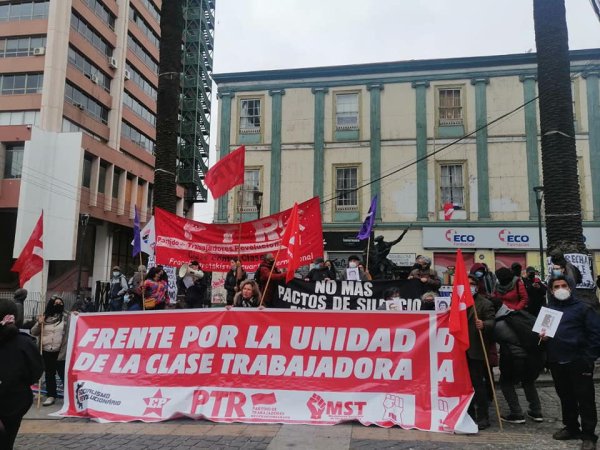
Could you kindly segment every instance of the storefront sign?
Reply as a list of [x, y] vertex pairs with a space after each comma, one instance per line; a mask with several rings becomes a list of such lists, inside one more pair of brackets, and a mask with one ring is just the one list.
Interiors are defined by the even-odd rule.
[[470, 248], [511, 249], [518, 250], [539, 249], [539, 244], [538, 229], [534, 228], [516, 227], [491, 228], [473, 227], [454, 228], [450, 227], [425, 227], [423, 230], [423, 248]]
[[272, 423], [330, 425], [345, 421], [358, 421], [365, 425], [395, 426], [433, 431], [473, 433], [478, 431], [467, 411], [473, 393], [465, 352], [460, 350], [448, 328], [449, 314], [425, 313], [253, 310], [235, 309], [87, 314], [75, 316], [70, 326], [64, 406], [58, 414], [63, 416], [95, 418], [101, 421], [124, 422], [134, 421], [157, 422], [179, 417], [202, 418], [217, 422]]

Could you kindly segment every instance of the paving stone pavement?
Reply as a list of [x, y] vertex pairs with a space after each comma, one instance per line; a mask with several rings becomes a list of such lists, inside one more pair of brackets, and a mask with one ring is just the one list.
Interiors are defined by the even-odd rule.
[[[529, 421], [523, 425], [504, 424], [504, 431], [500, 432], [493, 406], [490, 408], [492, 427], [476, 435], [457, 435], [406, 430], [395, 428], [386, 429], [374, 426], [367, 427], [355, 422], [331, 426], [223, 424], [185, 419], [153, 424], [135, 423], [118, 423], [102, 424], [83, 419], [66, 418], [62, 419], [50, 418], [46, 415], [49, 409], [31, 410], [23, 422], [15, 450], [49, 450], [80, 449], [84, 450], [139, 449], [182, 450], [186, 449], [301, 450], [323, 449], [330, 450], [363, 449], [461, 449], [465, 450], [486, 449], [541, 449], [547, 450], [574, 449], [580, 448], [580, 441], [554, 441], [550, 435], [562, 426], [560, 419], [560, 406], [553, 387], [544, 382], [538, 389], [543, 408], [545, 420], [542, 424]], [[507, 412], [506, 404], [499, 392], [499, 398], [501, 413]], [[521, 391], [521, 405], [525, 411], [528, 406]], [[596, 403], [600, 397], [600, 386], [596, 385]]]

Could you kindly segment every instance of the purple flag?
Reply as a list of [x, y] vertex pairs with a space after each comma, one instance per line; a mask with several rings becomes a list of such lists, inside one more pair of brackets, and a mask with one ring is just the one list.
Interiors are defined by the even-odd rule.
[[367, 239], [370, 235], [374, 225], [377, 207], [377, 195], [375, 195], [372, 200], [370, 208], [366, 218], [363, 223], [362, 227], [357, 236], [358, 239], [362, 240]]
[[141, 239], [140, 220], [138, 212], [137, 206], [134, 206], [134, 225], [133, 229], [134, 233], [133, 248], [132, 256], [134, 257], [141, 252]]

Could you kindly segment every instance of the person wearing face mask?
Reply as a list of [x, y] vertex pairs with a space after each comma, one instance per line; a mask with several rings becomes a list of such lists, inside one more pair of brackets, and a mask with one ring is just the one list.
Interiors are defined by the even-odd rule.
[[325, 266], [325, 262], [323, 258], [316, 258], [314, 261], [313, 268], [309, 271], [304, 280], [310, 282], [314, 282], [326, 280], [330, 280], [330, 273], [329, 269]]
[[478, 290], [479, 294], [484, 296], [490, 300], [493, 296], [497, 282], [497, 279], [494, 273], [490, 271], [485, 263], [474, 263], [469, 272], [472, 275], [476, 276], [478, 283]]
[[[360, 258], [356, 255], [350, 255], [348, 258], [348, 268], [359, 268], [359, 270], [359, 277], [360, 281], [368, 281], [368, 277], [366, 273], [360, 269], [359, 266], [360, 262]], [[347, 271], [343, 270], [340, 275], [340, 280], [344, 281], [347, 280]]]
[[432, 291], [431, 291], [424, 293], [421, 297], [421, 305], [420, 310], [423, 311], [434, 311], [435, 309], [435, 298], [437, 294]]
[[528, 297], [526, 289], [522, 279], [514, 275], [513, 270], [503, 267], [496, 270], [496, 276], [498, 280], [494, 296], [496, 302], [500, 302], [511, 310], [521, 310], [526, 308], [528, 303]]
[[[492, 342], [495, 323], [495, 311], [492, 302], [477, 292], [478, 280], [474, 275], [469, 275], [470, 288], [474, 301], [474, 306], [468, 308], [467, 313], [470, 345], [467, 351], [467, 358], [469, 371], [474, 390], [474, 397], [468, 411], [478, 426], [479, 430], [489, 428], [490, 424], [489, 420], [488, 391], [486, 384], [488, 377], [485, 362], [485, 354], [487, 346]], [[479, 336], [480, 331], [484, 339], [484, 347]]]
[[64, 311], [64, 303], [62, 298], [54, 294], [48, 302], [43, 316], [40, 316], [37, 323], [32, 328], [30, 333], [34, 336], [40, 336], [41, 343], [47, 394], [46, 399], [43, 403], [43, 406], [49, 406], [54, 404], [57, 396], [56, 373], [64, 383], [64, 377], [68, 330], [69, 323], [68, 316]]
[[109, 311], [123, 311], [124, 296], [128, 289], [128, 284], [125, 275], [123, 275], [119, 266], [114, 266], [112, 270], [112, 276], [110, 280], [109, 295]]
[[410, 272], [408, 279], [419, 279], [423, 285], [424, 289], [436, 292], [437, 294], [441, 285], [441, 280], [436, 271], [431, 268], [431, 258], [423, 255], [419, 255], [416, 260], [417, 267]]
[[560, 440], [582, 439], [582, 450], [595, 450], [598, 437], [595, 433], [597, 421], [597, 411], [595, 401], [595, 388], [593, 378], [594, 362], [600, 355], [600, 318], [588, 304], [579, 301], [574, 295], [574, 290], [565, 276], [561, 275], [550, 279], [548, 286], [550, 293], [548, 307], [563, 313], [553, 338], [548, 338], [543, 334], [539, 335], [546, 343], [547, 360], [561, 405], [562, 417], [564, 428], [554, 433], [552, 438]]
[[528, 297], [528, 303], [526, 310], [531, 314], [537, 317], [542, 306], [546, 306], [546, 293], [547, 289], [546, 286], [537, 275], [534, 267], [530, 266], [526, 268], [526, 277], [523, 278]]

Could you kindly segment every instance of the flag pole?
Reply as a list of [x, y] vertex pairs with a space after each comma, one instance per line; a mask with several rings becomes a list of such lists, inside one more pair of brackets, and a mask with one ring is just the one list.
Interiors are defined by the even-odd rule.
[[[41, 274], [41, 284], [40, 301], [42, 308], [45, 313], [44, 307], [45, 293], [44, 282], [44, 278], [45, 260]], [[40, 354], [43, 358], [43, 340], [44, 326], [45, 318], [42, 313], [43, 318], [40, 327], [39, 348]], [[37, 404], [36, 406], [39, 410], [41, 406], [41, 393], [42, 381], [43, 373], [39, 378], [38, 383]]]
[[367, 248], [366, 259], [365, 263], [365, 267], [367, 274], [369, 271], [369, 262], [370, 250], [371, 234], [369, 233]]
[[[481, 330], [477, 329], [478, 333], [482, 347], [485, 362], [489, 378], [490, 385], [492, 390], [493, 398], [494, 403], [498, 421], [500, 430], [503, 431], [503, 426], [500, 413], [493, 375], [489, 361], [486, 348]], [[479, 320], [476, 309], [476, 305], [474, 303], [473, 307], [474, 315], [476, 321]]]
[[[140, 288], [142, 303], [142, 310], [146, 311], [145, 310], [145, 302], [144, 287], [144, 283], [145, 279], [144, 278], [144, 274], [143, 270], [140, 270], [141, 279], [140, 282]], [[144, 265], [143, 264], [142, 253], [140, 250], [139, 256], [140, 262], [140, 266]]]
[[238, 195], [239, 199], [238, 204], [238, 219], [239, 223], [238, 230], [238, 258], [240, 262], [241, 260], [241, 252], [242, 230], [242, 210], [243, 194], [244, 190], [242, 185], [239, 191]]
[[276, 266], [277, 261], [279, 253], [281, 248], [279, 247], [274, 258], [274, 261], [272, 266], [264, 289], [262, 293], [261, 294], [261, 299], [258, 307], [263, 306], [264, 300], [265, 295], [269, 285], [274, 269]]

